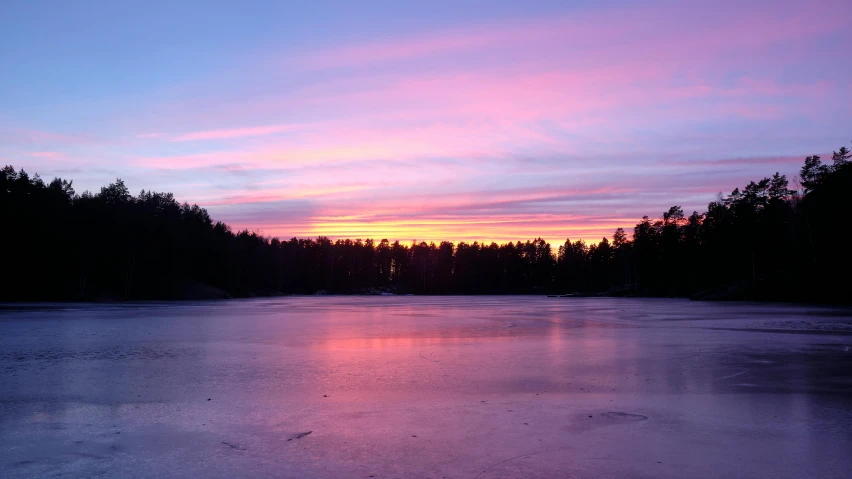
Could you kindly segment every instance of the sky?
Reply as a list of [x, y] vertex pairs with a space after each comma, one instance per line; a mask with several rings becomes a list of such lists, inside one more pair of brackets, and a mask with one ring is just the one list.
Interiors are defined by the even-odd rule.
[[546, 1], [312, 2], [256, 1], [29, 1], [0, 2], [0, 162], [49, 178], [73, 179], [77, 192], [99, 188], [121, 177], [134, 194], [142, 189], [173, 192], [178, 199], [206, 207], [215, 220], [280, 238], [325, 236], [410, 241], [513, 241], [542, 237], [556, 245], [570, 238], [596, 242], [619, 227], [631, 228], [644, 215], [658, 217], [673, 204], [700, 212], [721, 193], [777, 172], [793, 177], [808, 154], [828, 154], [852, 141], [851, 1], [846, 0]]

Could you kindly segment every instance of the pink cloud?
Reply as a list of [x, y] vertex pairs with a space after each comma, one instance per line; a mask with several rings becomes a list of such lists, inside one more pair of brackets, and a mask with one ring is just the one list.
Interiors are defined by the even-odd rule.
[[[475, 154], [477, 150], [485, 150], [505, 136], [505, 129], [499, 125], [471, 124], [464, 126], [443, 125], [439, 124], [414, 127], [353, 128], [337, 122], [316, 126], [285, 142], [272, 142], [261, 147], [238, 151], [221, 151], [184, 155], [137, 158], [133, 163], [142, 166], [170, 169], [187, 169], [239, 163], [257, 167], [286, 168], [351, 161], [374, 160], [401, 160], [422, 157], [434, 157]], [[524, 134], [516, 127], [512, 136], [516, 138]], [[530, 133], [530, 138], [541, 138], [541, 136]]]
[[345, 196], [361, 191], [377, 188], [375, 184], [349, 184], [315, 185], [294, 184], [287, 187], [259, 190], [222, 197], [221, 196], [199, 199], [206, 205], [211, 206], [264, 203], [321, 197], [326, 198]]
[[53, 151], [38, 151], [34, 152], [30, 152], [29, 156], [41, 158], [54, 158], [62, 156], [62, 153]]
[[[659, 60], [671, 59], [672, 54], [689, 55], [694, 61], [700, 52], [761, 47], [778, 41], [823, 33], [828, 29], [841, 29], [843, 24], [825, 25], [824, 20], [847, 10], [842, 1], [824, 0], [807, 3], [779, 2], [770, 12], [763, 8], [741, 8], [733, 18], [715, 2], [680, 4], [669, 4], [664, 7], [623, 7], [617, 10], [606, 9], [547, 18], [533, 18], [511, 22], [473, 25], [465, 28], [371, 41], [307, 53], [298, 58], [297, 64], [310, 68], [339, 68], [435, 57], [452, 58], [453, 54], [474, 52], [483, 49], [515, 50], [530, 44], [545, 44], [550, 47], [598, 45], [595, 55], [608, 52], [605, 46], [619, 44], [619, 53], [630, 52], [652, 53]], [[672, 34], [677, 34], [677, 41], [672, 41]], [[685, 22], [684, 17], [696, 20]]]
[[[780, 41], [801, 43], [840, 26], [818, 22], [844, 5], [825, 1], [807, 5], [783, 2], [770, 12], [746, 8], [733, 17], [710, 2], [662, 8], [625, 8], [554, 18], [535, 18], [519, 22], [485, 24], [461, 29], [404, 36], [304, 53], [300, 60], [305, 67], [346, 67], [428, 57], [436, 59], [420, 62], [412, 72], [372, 70], [360, 75], [323, 76], [309, 85], [220, 103], [205, 96], [204, 115], [184, 117], [187, 133], [169, 134], [174, 141], [221, 140], [268, 136], [286, 132], [293, 142], [261, 145], [254, 141], [248, 151], [226, 154], [231, 157], [249, 154], [253, 162], [266, 164], [277, 155], [280, 161], [334, 161], [350, 158], [359, 159], [372, 151], [381, 159], [397, 154], [390, 135], [395, 132], [381, 123], [408, 128], [433, 128], [437, 125], [467, 131], [467, 138], [483, 133], [504, 143], [551, 146], [570, 152], [573, 145], [554, 143], [552, 132], [545, 131], [533, 122], [584, 123], [567, 131], [602, 142], [612, 133], [604, 127], [627, 129], [675, 113], [693, 121], [736, 118], [760, 120], [781, 118], [802, 108], [801, 104], [785, 105], [762, 104], [788, 96], [796, 100], [824, 97], [835, 86], [822, 80], [799, 84], [781, 84], [771, 80], [775, 69], [791, 59], [765, 50]], [[274, 124], [244, 127], [262, 117], [276, 117], [281, 111], [301, 112], [317, 124]], [[380, 133], [378, 141], [343, 141], [339, 137], [354, 125]], [[764, 78], [748, 77], [730, 80], [730, 66], [742, 67], [745, 58], [749, 67], [768, 66]], [[482, 49], [499, 54], [497, 64], [454, 58], [453, 53], [475, 53]], [[436, 153], [482, 151], [480, 147], [459, 148], [460, 143], [477, 143], [466, 138], [449, 147], [436, 141], [441, 138], [430, 138]], [[501, 126], [488, 133], [469, 125], [485, 122]], [[304, 144], [312, 136], [322, 136], [324, 147]], [[694, 105], [699, 99], [729, 99], [710, 105]], [[213, 122], [218, 128], [192, 127]], [[501, 150], [500, 144], [491, 144], [490, 153]], [[212, 159], [218, 152], [208, 152], [205, 157]]]
[[[160, 131], [135, 137], [165, 141], [135, 142], [136, 150], [93, 150], [100, 160], [186, 188], [194, 181], [192, 200], [212, 208], [236, 227], [259, 227], [283, 236], [324, 234], [396, 239], [521, 239], [543, 234], [552, 241], [567, 237], [598, 240], [617, 226], [631, 227], [637, 218], [685, 200], [700, 209], [719, 189], [727, 191], [753, 178], [750, 172], [766, 168], [794, 170], [801, 156], [769, 157], [770, 153], [800, 151], [768, 140], [759, 146], [755, 134], [781, 125], [776, 137], [791, 133], [785, 121], [849, 103], [843, 78], [814, 74], [811, 80], [789, 80], [813, 51], [819, 36], [845, 26], [823, 21], [849, 8], [843, 2], [781, 2], [769, 10], [716, 8], [717, 2], [669, 2], [666, 7], [616, 8], [578, 15], [489, 24], [357, 43], [302, 54], [277, 78], [263, 78], [251, 68], [234, 76], [247, 83], [231, 91], [212, 80], [209, 91], [187, 93], [180, 101], [152, 107], [150, 124], [135, 124], [131, 131]], [[30, 137], [35, 145], [21, 150], [58, 148], [49, 136]], [[286, 217], [277, 208], [293, 204], [309, 206]], [[732, 150], [745, 158], [730, 158]]]
[[[554, 70], [522, 73], [502, 71], [473, 70], [455, 74], [416, 75], [385, 78], [353, 91], [340, 93], [335, 82], [301, 92], [297, 98], [262, 104], [256, 112], [250, 104], [235, 115], [264, 115], [269, 110], [311, 110], [330, 118], [300, 125], [273, 125], [249, 128], [229, 128], [179, 135], [178, 140], [229, 138], [270, 135], [282, 131], [290, 132], [294, 142], [304, 137], [320, 134], [325, 142], [339, 142], [340, 133], [357, 125], [377, 131], [389, 124], [394, 128], [433, 128], [438, 125], [463, 130], [473, 124], [500, 124], [502, 129], [494, 133], [510, 141], [550, 141], [550, 135], [537, 130], [531, 122], [545, 120], [594, 132], [604, 125], [624, 125], [639, 119], [623, 115], [648, 110], [652, 113], [666, 110], [697, 119], [737, 117], [759, 119], [772, 119], [800, 110], [804, 99], [826, 99], [834, 86], [823, 80], [782, 85], [768, 78], [745, 77], [727, 85], [700, 83], [671, 84], [674, 72], [665, 67], [651, 68], [635, 62], [604, 67], [566, 68]], [[713, 104], [695, 105], [694, 100], [717, 99]], [[648, 122], [648, 114], [642, 114], [642, 122]]]
[[257, 136], [262, 136], [291, 131], [299, 129], [302, 125], [267, 125], [265, 126], [246, 127], [238, 128], [211, 130], [188, 133], [177, 136], [172, 140], [178, 142], [204, 140], [218, 140]]
[[[580, 154], [589, 152], [588, 140], [582, 143], [573, 138], [579, 134], [612, 147], [625, 138], [612, 138], [607, 131], [616, 121], [621, 127], [645, 124], [654, 114], [664, 118], [674, 113], [681, 118], [775, 118], [795, 110], [796, 105], [752, 104], [738, 100], [777, 96], [796, 91], [800, 98], [825, 91], [825, 82], [792, 85], [782, 88], [772, 81], [747, 78], [728, 88], [703, 86], [674, 88], [658, 81], [661, 73], [646, 69], [634, 74], [627, 68], [617, 66], [598, 71], [541, 73], [509, 76], [484, 74], [444, 75], [404, 80], [381, 89], [314, 99], [315, 103], [337, 104], [340, 108], [368, 112], [357, 122], [347, 118], [299, 125], [276, 125], [203, 131], [177, 137], [178, 141], [270, 135], [284, 131], [293, 133], [286, 138], [254, 143], [247, 147], [185, 155], [144, 157], [133, 160], [136, 165], [172, 169], [197, 168], [238, 163], [256, 167], [283, 168], [351, 161], [450, 157], [507, 156], [530, 147], [557, 154]], [[705, 105], [693, 105], [684, 99], [717, 99]], [[542, 120], [552, 122], [546, 129], [535, 123]], [[636, 81], [647, 85], [641, 88], [631, 87]]]
[[[259, 116], [274, 117], [282, 111], [310, 112], [311, 116], [361, 117], [370, 112], [381, 115], [403, 108], [419, 108], [439, 116], [453, 113], [445, 107], [468, 92], [481, 93], [465, 101], [458, 109], [479, 107], [482, 112], [520, 101], [511, 117], [556, 112], [572, 94], [574, 102], [596, 103], [611, 110], [619, 106], [618, 101], [625, 96], [652, 102], [661, 96], [668, 100], [693, 97], [736, 94], [734, 87], [720, 92], [721, 79], [727, 79], [731, 69], [763, 68], [767, 76], [777, 75], [779, 67], [812, 54], [811, 49], [781, 54], [767, 47], [809, 44], [818, 36], [843, 28], [841, 23], [826, 24], [824, 20], [846, 9], [841, 2], [780, 2], [771, 10], [740, 8], [735, 16], [714, 2], [668, 5], [664, 8], [619, 8], [554, 18], [534, 18], [516, 22], [485, 24], [459, 29], [400, 36], [303, 53], [301, 59], [305, 66], [354, 66], [406, 59], [421, 59], [412, 70], [367, 70], [320, 76], [308, 86], [267, 91], [245, 98], [203, 97], [200, 107], [187, 108], [182, 102], [179, 112], [187, 123], [217, 121], [225, 124], [222, 128], [175, 135], [181, 140], [237, 138], [272, 134], [278, 125], [250, 127], [229, 126], [256, 122]], [[519, 76], [517, 72], [527, 72], [529, 89], [519, 82], [517, 89], [489, 88], [492, 83]], [[741, 85], [741, 91], [772, 95], [799, 94], [778, 84], [774, 90], [760, 91], [757, 86]], [[404, 94], [418, 88], [428, 88], [430, 80], [434, 85], [423, 99]], [[476, 87], [455, 88], [453, 77], [460, 83], [482, 79]], [[534, 75], [544, 76], [548, 89], [538, 92]], [[547, 95], [559, 95], [557, 106], [548, 106]], [[482, 61], [479, 49], [485, 50], [492, 61]], [[456, 52], [471, 53], [471, 58], [456, 58]], [[249, 82], [255, 73], [248, 69], [246, 75]], [[554, 81], [566, 80], [561, 90]], [[205, 111], [202, 118], [192, 116], [198, 111]], [[486, 90], [503, 94], [486, 95]], [[404, 103], [397, 105], [393, 101], [401, 98]]]
[[[696, 165], [722, 166], [721, 175], [696, 174], [694, 178], [684, 176], [669, 167], [643, 167], [637, 175], [627, 177], [620, 175], [604, 182], [600, 177], [594, 177], [608, 186], [583, 185], [587, 180], [581, 178], [565, 181], [560, 177], [549, 177], [545, 174], [531, 186], [480, 189], [465, 181], [449, 186], [435, 169], [430, 176], [404, 179], [396, 177], [384, 184], [365, 181], [337, 191], [329, 178], [341, 178], [341, 175], [323, 175], [322, 170], [306, 170], [298, 179], [299, 186], [275, 188], [228, 199], [221, 206], [240, 206], [242, 210], [230, 210], [225, 219], [236, 225], [260, 228], [266, 233], [285, 237], [326, 235], [336, 238], [362, 238], [436, 241], [446, 239], [456, 241], [511, 241], [542, 236], [556, 246], [567, 238], [597, 242], [620, 226], [630, 230], [642, 215], [656, 216], [673, 204], [683, 205], [686, 210], [701, 209], [721, 190], [726, 191], [756, 177], [726, 167], [744, 161], [736, 158], [723, 158], [717, 160], [695, 161], [687, 171], [694, 172]], [[299, 219], [280, 220], [275, 213], [253, 213], [260, 203], [297, 200], [311, 199], [311, 211]], [[771, 165], [778, 161], [791, 165], [800, 158], [747, 158], [757, 165]], [[486, 175], [491, 172], [480, 167], [479, 171]]]

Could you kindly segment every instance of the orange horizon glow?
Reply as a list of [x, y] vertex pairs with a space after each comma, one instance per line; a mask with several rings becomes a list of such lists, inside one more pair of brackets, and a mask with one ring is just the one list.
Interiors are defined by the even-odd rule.
[[[176, 198], [205, 207], [216, 221], [285, 240], [293, 237], [400, 241], [506, 243], [543, 238], [555, 248], [568, 238], [596, 244], [622, 226], [629, 234], [644, 215], [655, 218], [675, 205], [702, 212], [716, 196], [779, 171], [791, 180], [806, 156], [849, 141], [846, 123], [852, 105], [846, 63], [852, 32], [840, 19], [851, 17], [852, 5], [848, 0], [722, 2], [707, 0], [677, 2], [653, 0], [642, 4], [586, 2], [502, 3], [474, 10], [457, 2], [441, 6], [448, 14], [426, 19], [418, 12], [434, 5], [401, 5], [368, 19], [321, 9], [273, 2], [267, 8], [226, 15], [217, 4], [156, 17], [159, 23], [174, 14], [182, 35], [169, 39], [123, 9], [77, 6], [81, 23], [58, 21], [47, 29], [33, 19], [64, 13], [53, 10], [15, 17], [15, 10], [32, 8], [24, 1], [10, 10], [11, 43], [34, 48], [12, 75], [0, 76], [10, 115], [0, 115], [0, 159], [30, 172], [73, 180], [76, 191], [96, 191], [120, 177], [130, 189], [172, 192]], [[205, 31], [206, 17], [228, 19], [228, 28]], [[118, 24], [95, 20], [116, 13]], [[82, 24], [92, 36], [79, 44]], [[133, 46], [134, 56], [123, 53], [116, 45]]]
[[293, 237], [315, 239], [321, 236], [334, 240], [363, 240], [371, 239], [377, 244], [385, 238], [391, 243], [397, 241], [406, 246], [423, 242], [439, 244], [443, 241], [448, 241], [457, 246], [462, 242], [469, 244], [476, 242], [483, 245], [524, 242], [541, 238], [550, 243], [554, 250], [568, 239], [572, 241], [582, 240], [588, 245], [597, 244], [605, 237], [611, 242], [614, 231], [621, 226], [631, 236], [634, 225], [640, 220], [623, 219], [618, 222], [596, 223], [580, 225], [533, 226], [511, 223], [507, 230], [507, 222], [496, 222], [485, 220], [474, 222], [460, 220], [447, 222], [434, 221], [420, 222], [403, 221], [378, 223], [353, 221], [339, 222], [322, 222], [308, 225], [290, 224], [276, 225], [270, 228], [237, 227], [235, 230], [247, 229], [268, 237], [276, 237], [283, 242]]

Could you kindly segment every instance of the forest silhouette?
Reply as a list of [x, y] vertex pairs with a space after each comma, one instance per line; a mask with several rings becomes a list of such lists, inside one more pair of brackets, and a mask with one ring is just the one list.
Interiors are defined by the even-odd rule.
[[564, 293], [692, 297], [707, 299], [751, 299], [797, 301], [848, 302], [852, 252], [846, 236], [852, 203], [852, 168], [849, 149], [842, 147], [827, 165], [817, 156], [806, 157], [800, 173], [798, 190], [790, 190], [786, 176], [777, 174], [749, 184], [711, 202], [704, 213], [685, 215], [680, 206], [673, 206], [658, 219], [643, 217], [629, 234], [621, 228], [595, 244], [567, 240], [555, 249], [541, 238], [507, 244], [398, 242], [320, 238], [280, 240], [245, 230], [234, 232], [223, 222], [214, 222], [203, 207], [179, 203], [172, 194], [143, 191], [134, 197], [120, 179], [96, 192], [75, 193], [71, 182], [58, 178], [48, 182], [7, 165], [0, 173], [1, 248], [3, 252], [0, 301], [179, 299], [256, 296], [297, 293], [521, 294]]

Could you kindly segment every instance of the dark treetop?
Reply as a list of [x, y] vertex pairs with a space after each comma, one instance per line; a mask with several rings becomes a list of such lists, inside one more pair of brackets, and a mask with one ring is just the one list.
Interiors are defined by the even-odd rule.
[[204, 298], [326, 291], [345, 293], [390, 291], [404, 293], [447, 294], [558, 293], [568, 292], [768, 299], [786, 300], [849, 301], [852, 250], [845, 235], [852, 212], [852, 168], [846, 147], [834, 153], [831, 164], [823, 164], [818, 156], [807, 157], [800, 173], [801, 191], [790, 191], [786, 177], [777, 173], [709, 203], [706, 212], [687, 215], [675, 205], [659, 219], [642, 218], [630, 236], [621, 228], [597, 245], [567, 240], [554, 251], [543, 239], [503, 244], [413, 242], [410, 246], [385, 240], [271, 239], [246, 230], [235, 233], [226, 225], [212, 220], [205, 209], [177, 202], [171, 193], [142, 192], [134, 198], [120, 179], [96, 193], [75, 194], [71, 182], [57, 178], [49, 183], [8, 166], [0, 171], [0, 246], [3, 256], [0, 277], [0, 301], [184, 298]]

